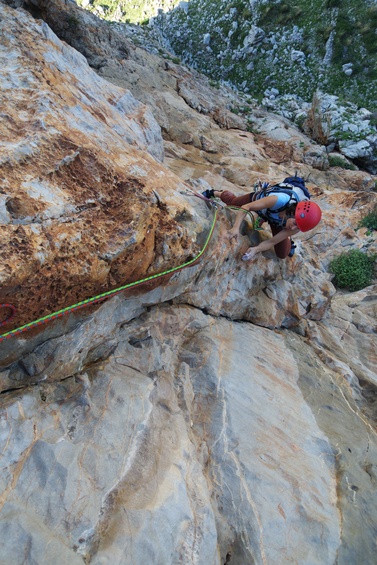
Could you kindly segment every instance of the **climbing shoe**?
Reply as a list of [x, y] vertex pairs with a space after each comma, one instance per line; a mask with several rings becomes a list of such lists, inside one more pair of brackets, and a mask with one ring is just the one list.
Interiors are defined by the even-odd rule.
[[202, 194], [205, 198], [209, 199], [214, 198], [214, 190], [212, 189], [208, 189], [204, 191], [203, 190]]
[[291, 241], [291, 249], [288, 255], [288, 257], [292, 257], [294, 255], [296, 247], [296, 245], [293, 241], [292, 239]]

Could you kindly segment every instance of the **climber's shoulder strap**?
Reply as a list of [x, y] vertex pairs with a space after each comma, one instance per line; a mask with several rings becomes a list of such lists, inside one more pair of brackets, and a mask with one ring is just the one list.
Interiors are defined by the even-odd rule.
[[266, 187], [260, 191], [262, 193], [258, 197], [258, 199], [269, 196], [274, 193], [284, 193], [289, 196], [289, 200], [283, 205], [273, 210], [274, 213], [278, 213], [284, 210], [294, 204], [296, 204], [301, 200], [297, 194], [294, 189], [294, 186], [288, 183], [283, 182], [275, 185]]

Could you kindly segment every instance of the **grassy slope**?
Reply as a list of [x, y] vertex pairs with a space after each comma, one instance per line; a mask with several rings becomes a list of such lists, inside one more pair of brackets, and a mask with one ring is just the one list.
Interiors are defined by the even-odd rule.
[[[171, 10], [179, 4], [179, 0], [158, 0], [154, 2], [146, 0], [92, 0], [88, 10], [101, 8], [104, 19], [135, 23], [146, 23], [150, 17], [155, 16], [158, 6], [167, 12], [167, 16], [156, 19], [175, 52], [183, 61], [216, 80], [224, 80], [260, 101], [266, 88], [277, 88], [281, 94], [295, 94], [310, 102], [314, 90], [318, 88], [377, 112], [377, 0], [266, 0], [191, 0], [188, 4], [188, 10]], [[253, 25], [262, 29], [265, 34], [264, 39], [248, 49], [244, 49], [244, 41]], [[342, 71], [342, 65], [352, 63], [354, 72], [349, 77]], [[304, 61], [292, 59], [292, 50], [304, 52]], [[331, 52], [330, 65], [323, 65], [327, 52]], [[205, 34], [210, 34], [210, 43], [206, 46], [203, 41]], [[77, 0], [80, 5], [86, 0]]]
[[[169, 17], [165, 32], [174, 50], [184, 60], [215, 79], [226, 80], [260, 98], [266, 88], [276, 87], [281, 93], [294, 93], [310, 101], [314, 89], [318, 86], [326, 91], [352, 101], [373, 111], [377, 111], [377, 5], [375, 1], [359, 0], [285, 0], [257, 1], [252, 8], [248, 0], [191, 0], [187, 13], [183, 10], [175, 10]], [[254, 46], [253, 51], [246, 52], [242, 44], [253, 24], [259, 27], [267, 34], [263, 41]], [[323, 66], [327, 42], [333, 39], [330, 66]], [[292, 60], [292, 49], [303, 52], [306, 56], [303, 63]], [[353, 63], [353, 74], [348, 78], [344, 73], [341, 66], [347, 63]], [[210, 52], [202, 40], [206, 33], [210, 34]]]
[[[135, 24], [147, 21], [148, 19], [157, 15], [157, 11], [156, 4], [150, 0], [92, 0], [90, 5], [86, 8], [92, 11], [96, 11], [99, 8], [104, 18], [110, 21], [115, 19], [122, 22]], [[179, 2], [179, 0], [158, 0], [158, 6], [165, 11], [172, 10]], [[85, 0], [77, 0], [77, 4], [82, 6]]]

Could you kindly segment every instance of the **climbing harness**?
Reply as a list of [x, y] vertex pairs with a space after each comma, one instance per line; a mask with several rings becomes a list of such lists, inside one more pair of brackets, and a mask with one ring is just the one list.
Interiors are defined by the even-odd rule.
[[311, 196], [309, 191], [305, 185], [305, 180], [297, 175], [297, 170], [295, 176], [285, 178], [283, 182], [278, 183], [274, 185], [270, 185], [266, 182], [262, 183], [260, 179], [254, 185], [255, 192], [253, 195], [252, 201], [256, 201], [264, 198], [273, 193], [284, 193], [289, 197], [289, 201], [282, 206], [272, 209], [260, 210], [256, 213], [265, 221], [267, 221], [271, 224], [285, 227], [285, 222], [281, 224], [280, 220], [277, 220], [276, 215], [292, 206], [311, 199]]
[[[89, 305], [95, 304], [124, 291], [146, 283], [156, 279], [176, 272], [193, 265], [199, 260], [207, 248], [213, 234], [218, 217], [218, 213], [219, 209], [224, 210], [229, 209], [237, 211], [242, 208], [230, 206], [210, 200], [188, 188], [195, 196], [209, 202], [214, 209], [214, 215], [210, 229], [205, 242], [202, 248], [194, 258], [182, 264], [167, 270], [127, 284], [117, 288], [87, 299], [40, 318], [13, 330], [0, 335], [0, 342], [26, 331], [39, 326]], [[14, 306], [10, 304], [0, 304], [0, 308], [8, 307], [12, 312], [0, 325], [7, 323], [14, 317], [16, 310]], [[251, 212], [244, 210], [252, 219], [254, 229], [255, 222]]]

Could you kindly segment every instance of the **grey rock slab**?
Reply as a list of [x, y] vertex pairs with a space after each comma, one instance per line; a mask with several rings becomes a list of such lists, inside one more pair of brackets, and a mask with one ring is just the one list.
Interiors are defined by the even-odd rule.
[[[248, 562], [263, 563], [334, 563], [340, 535], [340, 517], [336, 502], [334, 459], [325, 434], [319, 429], [298, 385], [299, 374], [293, 358], [279, 334], [247, 324], [212, 318], [189, 306], [163, 306], [154, 308], [121, 327], [116, 335], [117, 347], [106, 359], [93, 360], [84, 371], [59, 383], [50, 382], [21, 393], [9, 393], [1, 409], [3, 465], [0, 522], [8, 524], [12, 516], [12, 540], [25, 546], [24, 531], [29, 533], [30, 558], [41, 564], [49, 562], [59, 552], [72, 554], [73, 563], [80, 554], [87, 562], [135, 565], [141, 562], [222, 564], [229, 552], [236, 565]], [[5, 555], [11, 555], [12, 547], [6, 540]]]
[[[371, 406], [356, 398], [347, 378], [346, 365], [331, 368], [326, 359], [314, 354], [309, 342], [305, 343], [303, 339], [291, 334], [285, 334], [286, 342], [297, 362], [300, 376], [298, 383], [307, 403], [310, 407], [319, 427], [326, 436], [331, 447], [329, 456], [335, 464], [334, 475], [337, 485], [337, 505], [341, 518], [340, 541], [335, 563], [342, 565], [353, 563], [363, 563], [372, 565], [375, 561], [375, 532], [377, 500], [377, 437], [374, 423], [375, 413], [373, 406], [373, 395], [369, 399]], [[324, 452], [323, 457], [329, 458]]]

